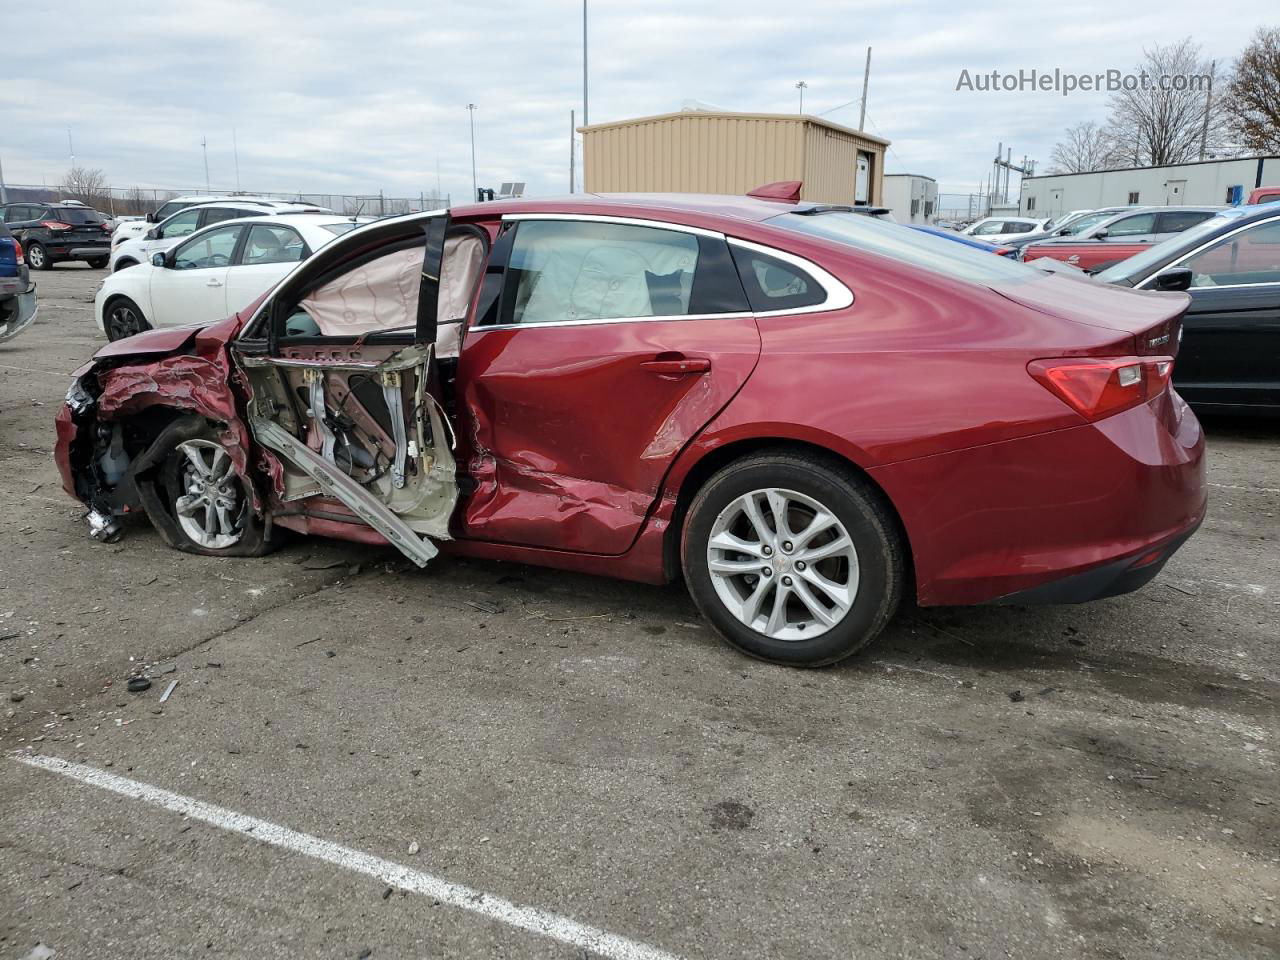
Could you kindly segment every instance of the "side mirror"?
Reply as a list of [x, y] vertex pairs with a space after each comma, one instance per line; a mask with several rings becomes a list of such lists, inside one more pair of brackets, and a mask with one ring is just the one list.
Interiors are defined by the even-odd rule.
[[1186, 291], [1191, 287], [1193, 276], [1191, 269], [1184, 267], [1172, 267], [1161, 271], [1155, 275], [1152, 288], [1161, 291]]
[[1108, 230], [1104, 229], [1100, 230], [1094, 234], [1094, 239], [1099, 240], [1104, 240], [1109, 236]]
[[1069, 227], [1064, 227], [1059, 229], [1055, 232], [1057, 236], [1064, 236], [1069, 235]]
[[145, 233], [144, 239], [149, 241], [159, 239], [158, 229], [154, 228]]
[[154, 212], [148, 212], [145, 216], [145, 221], [148, 223], [156, 223], [156, 216]]
[[157, 252], [152, 255], [151, 262], [154, 267], [165, 268], [167, 265], [167, 254], [163, 252]]

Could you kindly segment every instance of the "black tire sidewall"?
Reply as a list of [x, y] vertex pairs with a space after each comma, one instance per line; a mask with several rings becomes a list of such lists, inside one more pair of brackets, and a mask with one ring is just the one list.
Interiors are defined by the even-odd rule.
[[[896, 608], [902, 587], [902, 567], [884, 511], [862, 485], [819, 462], [805, 458], [781, 457], [774, 460], [758, 459], [733, 464], [711, 479], [694, 499], [685, 524], [682, 551], [686, 582], [697, 606], [732, 646], [751, 656], [772, 662], [801, 666], [819, 666], [837, 662], [870, 643]], [[859, 561], [859, 583], [852, 608], [838, 624], [812, 641], [780, 641], [771, 639], [745, 626], [724, 606], [714, 588], [707, 564], [706, 545], [716, 518], [725, 507], [742, 494], [770, 487], [792, 490], [813, 498], [837, 516], [853, 540]]]
[[113, 336], [111, 321], [111, 313], [119, 307], [128, 307], [138, 317], [142, 324], [141, 328], [137, 333], [152, 329], [149, 322], [136, 303], [127, 297], [117, 297], [108, 303], [104, 312], [104, 329], [109, 341], [114, 342], [118, 339], [126, 339], [123, 337], [117, 338]]
[[[178, 497], [182, 495], [181, 468], [185, 458], [178, 450], [179, 443], [175, 443], [158, 470], [159, 487], [164, 493], [172, 537], [177, 541], [175, 545], [183, 551], [208, 556], [259, 556], [266, 552], [265, 528], [261, 518], [255, 515], [251, 508], [246, 508], [246, 520], [243, 536], [233, 545], [219, 549], [208, 548], [191, 539], [182, 528], [174, 506]], [[251, 503], [251, 493], [246, 478], [236, 471], [235, 478], [246, 504]], [[210, 426], [195, 438], [218, 442], [217, 432]]]
[[89, 267], [93, 269], [103, 269], [108, 265], [109, 258], [105, 257], [99, 257], [97, 258], [93, 258], [86, 261]]

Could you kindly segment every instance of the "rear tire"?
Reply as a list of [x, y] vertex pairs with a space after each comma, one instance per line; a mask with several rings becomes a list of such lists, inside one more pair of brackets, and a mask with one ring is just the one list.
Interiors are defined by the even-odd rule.
[[109, 258], [105, 257], [97, 257], [87, 261], [89, 267], [93, 269], [101, 269], [106, 268]]
[[115, 342], [148, 330], [152, 328], [137, 304], [127, 297], [120, 297], [110, 301], [106, 307], [104, 315], [104, 328], [109, 341]]
[[690, 505], [682, 541], [683, 566], [690, 593], [702, 613], [731, 645], [750, 656], [780, 664], [811, 667], [833, 664], [868, 646], [892, 616], [902, 596], [907, 564], [895, 518], [879, 491], [851, 468], [821, 455], [780, 450], [749, 456], [722, 469], [703, 486]]
[[37, 270], [47, 270], [52, 269], [53, 264], [46, 250], [43, 245], [37, 242], [32, 242], [26, 249], [26, 259], [31, 268]]

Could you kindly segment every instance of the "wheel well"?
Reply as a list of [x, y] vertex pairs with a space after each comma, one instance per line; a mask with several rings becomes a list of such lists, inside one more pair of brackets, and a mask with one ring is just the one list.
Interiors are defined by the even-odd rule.
[[117, 272], [128, 267], [139, 265], [139, 261], [129, 257], [124, 257], [117, 261], [117, 262], [113, 268], [113, 272]]
[[664, 567], [668, 579], [674, 580], [681, 575], [680, 545], [685, 517], [693, 499], [710, 478], [727, 465], [744, 457], [770, 451], [807, 453], [854, 472], [879, 496], [893, 519], [901, 542], [908, 569], [905, 587], [909, 589], [914, 580], [911, 545], [900, 515], [895, 505], [878, 483], [859, 465], [824, 446], [794, 439], [761, 437], [737, 441], [712, 451], [696, 463], [683, 480], [677, 498], [677, 502], [664, 544]]

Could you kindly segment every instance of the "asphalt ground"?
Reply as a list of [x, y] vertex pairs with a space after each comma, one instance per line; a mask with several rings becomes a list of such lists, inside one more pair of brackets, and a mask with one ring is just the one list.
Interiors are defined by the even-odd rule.
[[[531, 568], [440, 557], [418, 572], [392, 551], [300, 538], [264, 560], [210, 560], [169, 551], [143, 522], [113, 546], [89, 540], [77, 505], [62, 494], [51, 458], [52, 420], [72, 370], [100, 344], [91, 302], [101, 271], [64, 264], [39, 276], [41, 320], [0, 354], [0, 958], [20, 958], [42, 943], [64, 957], [623, 957], [1272, 958], [1280, 954], [1280, 708], [1280, 422], [1209, 419], [1210, 517], [1154, 583], [1133, 595], [1078, 607], [903, 610], [873, 649], [837, 668], [807, 672], [763, 665], [732, 652], [700, 620], [682, 587], [657, 588]], [[141, 670], [154, 680], [144, 693], [126, 692], [126, 678]]]

